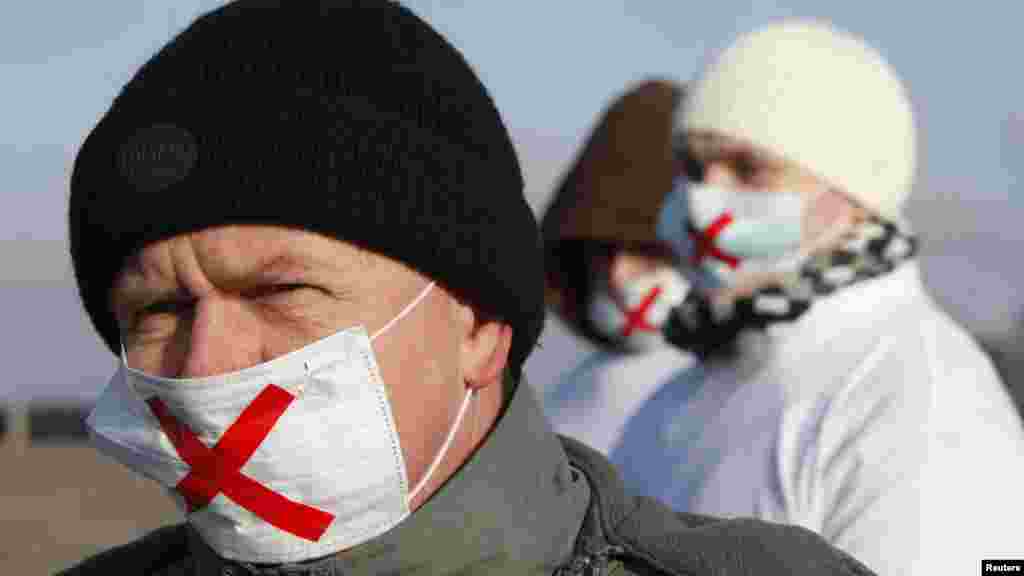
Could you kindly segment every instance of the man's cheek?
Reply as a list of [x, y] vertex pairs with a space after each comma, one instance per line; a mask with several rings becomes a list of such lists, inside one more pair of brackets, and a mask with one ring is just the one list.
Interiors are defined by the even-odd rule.
[[816, 194], [809, 198], [805, 205], [804, 224], [804, 234], [805, 240], [811, 240], [817, 238], [834, 226], [838, 225], [844, 216], [844, 200], [839, 193], [830, 190], [823, 193]]

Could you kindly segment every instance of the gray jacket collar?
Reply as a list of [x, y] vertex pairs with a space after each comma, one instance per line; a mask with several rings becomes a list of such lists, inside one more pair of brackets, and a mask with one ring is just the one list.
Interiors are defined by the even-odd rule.
[[408, 519], [389, 532], [354, 549], [317, 561], [277, 566], [270, 568], [245, 566], [222, 560], [190, 529], [190, 544], [195, 576], [215, 576], [253, 574], [264, 576], [312, 576], [488, 574], [549, 574], [570, 556], [590, 502], [590, 490], [585, 480], [573, 478], [567, 456], [541, 410], [533, 391], [523, 380], [485, 442], [450, 480]]

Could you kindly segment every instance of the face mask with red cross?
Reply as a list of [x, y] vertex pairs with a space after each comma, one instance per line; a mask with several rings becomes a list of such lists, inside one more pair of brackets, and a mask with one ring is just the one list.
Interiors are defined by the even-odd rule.
[[801, 250], [803, 198], [798, 192], [743, 191], [700, 183], [689, 183], [681, 176], [667, 197], [659, 215], [656, 235], [670, 246], [681, 261], [710, 273], [721, 283], [727, 284], [741, 272], [758, 271], [781, 271], [798, 266], [805, 256]]
[[661, 329], [672, 309], [682, 303], [690, 290], [690, 284], [674, 267], [664, 266], [649, 272], [637, 275], [626, 280], [617, 288], [611, 288], [607, 282], [592, 295], [588, 311], [592, 326], [605, 336], [620, 344], [628, 351], [637, 352], [651, 350], [666, 345]]

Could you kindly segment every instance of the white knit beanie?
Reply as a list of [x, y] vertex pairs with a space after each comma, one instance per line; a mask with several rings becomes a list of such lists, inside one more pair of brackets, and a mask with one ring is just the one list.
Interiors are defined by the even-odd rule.
[[865, 44], [862, 40], [817, 20], [785, 20], [742, 37], [716, 59], [694, 83], [677, 118], [677, 128], [689, 132], [713, 132], [752, 143], [796, 162], [859, 201], [866, 208], [887, 219], [897, 220], [913, 186], [916, 167], [916, 138], [912, 108], [904, 85], [879, 53]]

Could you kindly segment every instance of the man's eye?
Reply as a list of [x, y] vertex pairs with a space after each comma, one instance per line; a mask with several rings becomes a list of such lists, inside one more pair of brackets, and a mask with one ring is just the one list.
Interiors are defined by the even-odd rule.
[[252, 295], [270, 295], [288, 292], [309, 288], [312, 288], [309, 285], [300, 283], [284, 283], [267, 286], [268, 287], [254, 291]]
[[146, 306], [139, 312], [139, 316], [166, 314], [176, 314], [187, 309], [193, 305], [194, 301], [161, 301]]
[[135, 314], [131, 326], [131, 331], [136, 334], [162, 333], [176, 324], [178, 317], [187, 312], [194, 305], [194, 301], [162, 301], [151, 304], [140, 309]]
[[745, 181], [753, 179], [758, 173], [758, 167], [752, 159], [744, 157], [740, 157], [735, 163], [736, 176]]
[[255, 299], [264, 299], [278, 297], [285, 297], [294, 294], [303, 293], [309, 290], [320, 290], [318, 287], [303, 283], [280, 283], [266, 286], [247, 291], [244, 296]]

